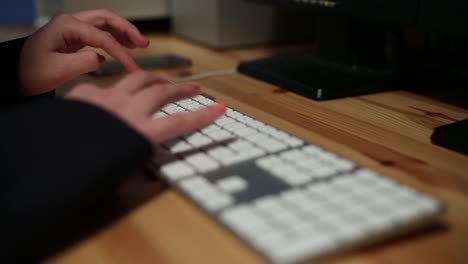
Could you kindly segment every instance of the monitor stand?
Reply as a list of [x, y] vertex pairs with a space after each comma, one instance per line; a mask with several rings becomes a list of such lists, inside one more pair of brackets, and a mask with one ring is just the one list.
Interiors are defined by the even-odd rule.
[[[403, 29], [396, 27], [386, 27], [372, 23], [353, 20], [340, 17], [324, 16], [318, 17], [317, 30], [317, 46], [303, 51], [281, 54], [266, 58], [242, 63], [238, 67], [239, 72], [273, 84], [285, 89], [316, 100], [323, 100], [354, 96], [402, 88], [407, 89], [412, 87], [412, 91], [425, 93], [433, 91], [438, 91], [437, 99], [441, 99], [447, 95], [453, 94], [453, 90], [447, 91], [440, 87], [465, 86], [457, 89], [466, 92], [468, 77], [459, 70], [454, 70], [452, 61], [447, 61], [448, 56], [446, 46], [442, 40], [442, 45], [436, 45], [436, 51], [441, 46], [440, 52], [425, 54], [416, 55], [406, 49], [404, 44]], [[431, 143], [468, 155], [468, 146], [464, 137], [468, 134], [468, 119], [451, 125], [435, 129]], [[463, 101], [462, 108], [466, 107], [466, 94], [457, 98]]]
[[358, 95], [383, 91], [395, 88], [393, 84], [395, 77], [394, 70], [399, 60], [401, 41], [400, 35], [397, 30], [386, 28], [380, 25], [366, 22], [362, 22], [340, 17], [323, 16], [318, 18], [317, 27], [317, 47], [293, 53], [280, 54], [267, 58], [241, 63], [238, 68], [240, 72], [316, 100], [323, 100]]

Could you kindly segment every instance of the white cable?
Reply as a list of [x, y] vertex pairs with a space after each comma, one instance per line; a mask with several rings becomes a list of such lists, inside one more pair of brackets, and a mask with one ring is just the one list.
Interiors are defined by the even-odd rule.
[[177, 83], [187, 82], [194, 81], [207, 78], [235, 74], [237, 71], [234, 69], [230, 69], [226, 70], [211, 71], [195, 74], [185, 77], [171, 79], [170, 82]]

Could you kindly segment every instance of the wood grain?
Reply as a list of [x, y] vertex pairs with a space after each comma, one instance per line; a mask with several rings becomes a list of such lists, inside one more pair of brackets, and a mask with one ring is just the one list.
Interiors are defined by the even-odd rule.
[[[363, 165], [369, 167], [420, 190], [428, 192], [443, 200], [447, 207], [446, 212], [437, 223], [426, 230], [375, 246], [326, 259], [324, 263], [468, 263], [468, 253], [465, 246], [468, 241], [468, 157], [438, 147], [430, 144], [430, 135], [435, 127], [468, 118], [468, 111], [419, 95], [404, 91], [396, 91], [323, 102], [316, 102], [239, 74], [200, 80], [205, 93], [227, 103], [232, 107]], [[74, 263], [259, 263], [264, 262], [239, 241], [172, 190], [168, 188], [111, 226], [47, 262], [59, 264]], [[191, 58], [194, 62], [194, 66], [154, 72], [172, 78], [208, 71], [223, 69], [234, 69], [239, 61], [266, 55], [275, 50], [269, 47], [262, 49], [240, 49], [224, 51], [214, 51], [173, 36], [158, 35], [151, 37], [152, 43], [149, 49], [135, 52], [138, 56], [172, 53]], [[70, 83], [68, 88], [77, 82], [88, 81], [106, 85], [120, 77], [100, 78], [84, 77]]]

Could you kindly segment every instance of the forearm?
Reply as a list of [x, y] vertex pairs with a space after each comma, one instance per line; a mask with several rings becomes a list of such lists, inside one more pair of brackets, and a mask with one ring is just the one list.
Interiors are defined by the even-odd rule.
[[1, 172], [2, 177], [0, 206], [7, 216], [2, 217], [2, 244], [7, 244], [2, 249], [2, 259], [25, 260], [36, 260], [70, 242], [88, 223], [85, 216], [98, 214], [112, 202], [118, 186], [138, 168], [142, 166], [151, 156], [151, 145], [142, 137], [119, 120], [100, 109], [78, 102], [57, 99], [39, 102], [9, 111], [1, 116], [0, 144]]

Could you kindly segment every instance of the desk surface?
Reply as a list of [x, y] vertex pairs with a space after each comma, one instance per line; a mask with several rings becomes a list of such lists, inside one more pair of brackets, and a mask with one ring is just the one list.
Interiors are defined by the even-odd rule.
[[[386, 243], [324, 260], [324, 262], [353, 263], [468, 263], [468, 253], [465, 245], [468, 241], [468, 157], [438, 147], [430, 144], [430, 135], [435, 127], [468, 118], [468, 111], [419, 95], [404, 91], [398, 91], [323, 102], [316, 102], [239, 74], [201, 80], [204, 92], [236, 109], [334, 152], [442, 199], [447, 204], [447, 211], [434, 226], [423, 231]], [[263, 260], [174, 191], [167, 188], [114, 224], [49, 261], [49, 263], [261, 263]], [[152, 44], [147, 50], [136, 51], [135, 55], [152, 55], [172, 53], [191, 58], [195, 65], [157, 73], [162, 75], [174, 77], [221, 69], [234, 69], [241, 59], [251, 59], [271, 53], [274, 49], [268, 48], [215, 51], [175, 37], [152, 35]], [[104, 84], [117, 78], [95, 79], [86, 76], [84, 80]]]

